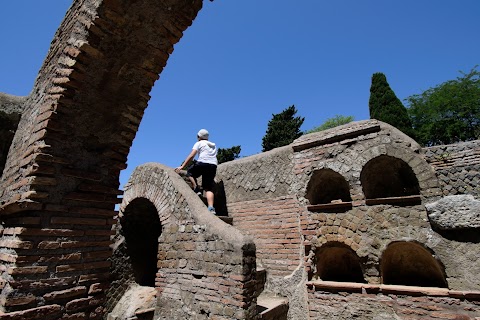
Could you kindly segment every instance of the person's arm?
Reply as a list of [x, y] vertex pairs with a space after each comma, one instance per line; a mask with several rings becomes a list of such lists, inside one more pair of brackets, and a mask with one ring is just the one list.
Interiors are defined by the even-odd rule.
[[192, 149], [191, 153], [190, 153], [182, 164], [182, 165], [176, 168], [175, 167], [175, 172], [177, 172], [177, 173], [184, 168], [187, 164], [191, 162], [197, 153], [197, 151], [196, 149]]

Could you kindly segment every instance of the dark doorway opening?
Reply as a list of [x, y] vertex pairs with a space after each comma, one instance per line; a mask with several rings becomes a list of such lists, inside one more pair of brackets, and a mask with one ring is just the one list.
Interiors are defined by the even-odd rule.
[[124, 211], [124, 215], [121, 219], [122, 233], [125, 239], [128, 256], [131, 262], [135, 280], [139, 285], [146, 286], [154, 286], [157, 269], [158, 239], [161, 234], [161, 225], [156, 208], [148, 199], [142, 198], [137, 198], [131, 202]]

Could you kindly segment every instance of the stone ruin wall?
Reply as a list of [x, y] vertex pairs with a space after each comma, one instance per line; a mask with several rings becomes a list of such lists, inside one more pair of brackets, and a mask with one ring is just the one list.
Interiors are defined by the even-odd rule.
[[[291, 319], [302, 319], [301, 310], [306, 304], [313, 319], [327, 319], [340, 313], [342, 319], [349, 319], [354, 315], [361, 318], [427, 316], [443, 315], [448, 318], [456, 315], [471, 316], [478, 312], [478, 291], [480, 287], [479, 238], [476, 229], [456, 231], [433, 230], [424, 206], [449, 194], [447, 186], [436, 177], [446, 176], [462, 185], [474, 186], [479, 176], [474, 163], [478, 163], [478, 141], [448, 147], [457, 165], [439, 170], [432, 161], [435, 148], [422, 149], [414, 141], [388, 125], [372, 120], [356, 123], [322, 133], [308, 135], [300, 138], [290, 146], [281, 148], [259, 155], [245, 158], [221, 165], [217, 176], [226, 193], [228, 213], [233, 219], [233, 226], [253, 237], [257, 248], [257, 264], [265, 268], [267, 275], [266, 289], [289, 298]], [[401, 300], [396, 298], [403, 291], [397, 288], [382, 287], [382, 256], [390, 247], [389, 253], [402, 249], [396, 243], [407, 244], [403, 249], [412, 254], [416, 250], [435, 255], [431, 272], [438, 272], [440, 287], [445, 280], [450, 288], [439, 292], [419, 289], [408, 292]], [[398, 165], [398, 159], [409, 167], [418, 181], [419, 191], [418, 199], [403, 198], [406, 203], [382, 203], [373, 199], [366, 199], [362, 183], [378, 183], [372, 174], [361, 175], [369, 160], [382, 159], [381, 166]], [[341, 283], [324, 288], [311, 281], [318, 277], [318, 268], [326, 268], [318, 254], [330, 246], [351, 248], [361, 265], [362, 279], [358, 280], [372, 286], [365, 294], [356, 294], [360, 287], [343, 288]], [[351, 203], [347, 209], [317, 208], [309, 203], [309, 183], [315, 180], [315, 173], [334, 171], [346, 180]], [[304, 295], [298, 284], [308, 284], [308, 299]], [[337, 291], [346, 291], [352, 293], [346, 297]], [[386, 299], [379, 296], [383, 289]], [[316, 185], [321, 193], [322, 183]], [[352, 306], [345, 306], [345, 302], [351, 302]], [[296, 279], [295, 285], [291, 281], [292, 277]], [[330, 184], [337, 180], [326, 180]], [[332, 259], [325, 255], [323, 259]], [[388, 170], [381, 174], [388, 175]]]
[[[217, 219], [213, 219], [202, 201], [191, 190], [181, 177], [168, 168], [159, 164], [149, 163], [136, 168], [125, 188], [125, 193], [120, 212], [112, 262], [114, 269], [107, 307], [112, 314], [123, 320], [136, 314], [117, 314], [114, 308], [129, 287], [139, 284], [156, 288], [158, 301], [150, 307], [155, 308], [155, 319], [203, 319], [218, 317], [222, 319], [254, 319], [256, 315], [256, 281], [255, 246], [251, 240], [240, 234], [238, 230]], [[144, 263], [148, 258], [148, 252], [143, 250], [150, 245], [144, 239], [150, 227], [157, 222], [161, 227], [161, 231], [151, 237], [152, 257], [150, 264], [154, 282], [148, 283], [143, 275], [149, 266]], [[147, 216], [145, 202], [150, 203], [152, 215]], [[135, 274], [134, 280], [128, 275]]]
[[[447, 195], [467, 193], [478, 197], [478, 142], [422, 149], [399, 132], [372, 122], [362, 122], [351, 131], [351, 126], [303, 137], [290, 146], [220, 166], [219, 173], [223, 210], [233, 218], [234, 227], [253, 238], [256, 246], [257, 264], [268, 274], [264, 289], [289, 298], [289, 318], [297, 319], [315, 318], [329, 318], [340, 311], [341, 318], [348, 319], [353, 313], [359, 318], [417, 317], [466, 318], [478, 314], [479, 266], [478, 227], [467, 230], [432, 230], [423, 205]], [[118, 179], [120, 170], [125, 168], [127, 155], [149, 99], [149, 92], [183, 32], [192, 22], [202, 5], [201, 0], [137, 1], [134, 6], [127, 2], [94, 0], [75, 0], [56, 35], [29, 97], [14, 97], [15, 106], [22, 106], [22, 115], [6, 158], [0, 184], [0, 214], [2, 225], [0, 233], [1, 287], [0, 304], [3, 319], [101, 319], [133, 278], [121, 249], [112, 257], [111, 245], [121, 238], [111, 227], [119, 221], [113, 206], [119, 202]], [[361, 178], [362, 166], [379, 155], [385, 160], [400, 159], [412, 169], [419, 182], [421, 204], [366, 204]], [[450, 289], [429, 290], [382, 285], [382, 255], [397, 244], [413, 244], [416, 251], [434, 253]], [[368, 283], [359, 286], [315, 281], [327, 265], [318, 255], [331, 249], [324, 244], [332, 244], [333, 251], [351, 249], [360, 262], [362, 273]], [[352, 206], [334, 213], [329, 206], [309, 207], [309, 182], [326, 177], [338, 181], [337, 172], [349, 185]], [[157, 308], [158, 317], [180, 301], [179, 296], [186, 295], [190, 311], [240, 318], [235, 308], [216, 307], [210, 312], [196, 300], [188, 299], [193, 289], [162, 282], [163, 272], [154, 275], [159, 288], [167, 288], [167, 309]], [[206, 254], [212, 225], [208, 222], [208, 231], [196, 234], [189, 232], [198, 229], [199, 214], [194, 210], [195, 219], [185, 222], [186, 238], [197, 243], [191, 253]], [[219, 289], [253, 278], [251, 252], [238, 249], [231, 250], [232, 257], [245, 256], [245, 261], [235, 260], [235, 265], [248, 265], [241, 275]], [[189, 258], [184, 260], [173, 258], [164, 263], [182, 263], [188, 271], [184, 276], [192, 276], [203, 286], [209, 285], [202, 273], [188, 265]], [[244, 301], [245, 318], [254, 316], [250, 283], [237, 299]], [[106, 291], [115, 267], [119, 265], [120, 279], [124, 279], [118, 290]], [[165, 227], [163, 252], [172, 252], [172, 243], [177, 231]], [[172, 212], [197, 205], [189, 202], [187, 192], [182, 192]], [[228, 238], [221, 241], [227, 250], [233, 248]], [[169, 279], [181, 280], [178, 274], [170, 272]], [[211, 266], [221, 270], [223, 264]], [[342, 205], [332, 204], [337, 211]]]
[[431, 164], [434, 168], [444, 195], [470, 194], [474, 196], [478, 199], [480, 195], [480, 144], [477, 139], [476, 141], [465, 142], [456, 144], [431, 147], [425, 149], [425, 158], [427, 162]]

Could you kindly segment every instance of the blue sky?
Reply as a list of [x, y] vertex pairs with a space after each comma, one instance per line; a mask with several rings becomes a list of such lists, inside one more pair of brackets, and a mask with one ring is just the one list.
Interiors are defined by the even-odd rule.
[[[223, 149], [240, 144], [242, 157], [261, 152], [261, 143], [271, 116], [294, 104], [305, 121], [301, 130], [309, 130], [336, 115], [354, 116], [356, 120], [369, 119], [368, 104], [371, 75], [376, 72], [383, 72], [392, 88], [401, 100], [461, 75], [459, 71], [469, 71], [480, 62], [480, 0], [474, 0], [334, 0], [205, 0], [203, 8], [192, 25], [184, 34], [151, 92], [151, 98], [128, 158], [128, 168], [121, 173], [120, 182], [122, 188], [135, 167], [146, 162], [158, 162], [174, 167], [180, 164], [189, 153], [200, 128], [208, 129], [214, 142]], [[0, 92], [16, 95], [28, 95], [58, 27], [72, 1], [68, 0], [17, 0], [1, 2], [0, 7]]]

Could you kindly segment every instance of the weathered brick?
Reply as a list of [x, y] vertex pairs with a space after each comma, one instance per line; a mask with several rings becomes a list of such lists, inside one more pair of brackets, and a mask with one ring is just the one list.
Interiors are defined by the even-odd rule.
[[7, 272], [11, 275], [15, 275], [34, 274], [38, 274], [47, 273], [49, 267], [45, 266], [33, 266], [29, 267], [9, 267]]
[[55, 304], [50, 305], [19, 311], [1, 314], [0, 315], [3, 320], [41, 320], [46, 319], [57, 316], [58, 317], [62, 314], [61, 307], [62, 306]]
[[43, 296], [43, 297], [46, 301], [51, 302], [60, 300], [65, 299], [70, 299], [76, 297], [84, 296], [87, 292], [87, 288], [84, 286], [78, 286], [80, 287], [75, 287], [63, 290], [51, 292], [44, 295]]

